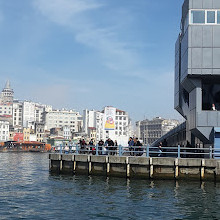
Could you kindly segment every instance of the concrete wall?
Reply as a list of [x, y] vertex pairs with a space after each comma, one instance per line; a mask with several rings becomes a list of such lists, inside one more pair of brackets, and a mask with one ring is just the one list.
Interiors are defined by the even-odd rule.
[[160, 158], [131, 157], [103, 156], [77, 155], [69, 155], [49, 154], [50, 164], [50, 171], [53, 172], [64, 173], [77, 174], [96, 175], [117, 176], [127, 178], [157, 179], [184, 179], [207, 180], [220, 181], [220, 160], [202, 159], [192, 159]]

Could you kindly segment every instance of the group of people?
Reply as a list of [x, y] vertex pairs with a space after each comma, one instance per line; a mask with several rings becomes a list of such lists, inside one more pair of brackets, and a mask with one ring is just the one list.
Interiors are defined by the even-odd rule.
[[137, 139], [139, 138], [134, 138], [130, 137], [128, 142], [129, 150], [131, 156], [139, 156], [143, 155], [143, 150], [141, 142]]
[[[98, 142], [98, 154], [101, 155], [115, 155], [117, 151], [117, 147], [118, 145], [117, 140], [114, 141], [109, 138], [104, 142], [105, 141], [101, 140]], [[96, 148], [94, 139], [91, 139], [88, 144], [86, 143], [85, 139], [80, 139], [79, 143], [80, 147], [80, 153], [85, 154], [87, 152], [92, 153], [90, 154], [95, 155], [96, 153]]]

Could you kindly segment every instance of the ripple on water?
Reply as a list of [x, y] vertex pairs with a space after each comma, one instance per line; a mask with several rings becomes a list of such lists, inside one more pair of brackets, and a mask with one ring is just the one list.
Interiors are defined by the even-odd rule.
[[141, 219], [220, 219], [220, 212], [218, 208], [220, 203], [220, 184], [215, 184], [210, 182], [201, 184], [197, 182], [151, 181], [143, 180], [128, 180], [120, 178], [93, 177], [83, 176], [75, 176], [53, 175], [49, 173], [48, 168], [49, 163], [47, 154], [15, 153], [1, 153], [0, 158], [0, 211], [1, 215], [0, 219], [128, 219], [132, 220]]

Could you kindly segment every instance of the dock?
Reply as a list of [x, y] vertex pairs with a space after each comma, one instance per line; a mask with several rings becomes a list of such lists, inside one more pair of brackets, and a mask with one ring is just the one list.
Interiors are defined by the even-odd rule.
[[60, 154], [54, 153], [49, 155], [49, 160], [50, 162], [49, 167], [51, 172], [63, 173], [73, 175], [81, 174], [90, 175], [115, 176], [119, 177], [128, 178], [150, 179], [154, 179], [195, 180], [201, 180], [220, 181], [220, 160], [214, 159], [190, 158], [180, 158], [158, 157], [150, 157], [124, 156], [117, 156], [103, 155], [95, 156], [97, 155], [92, 155]]

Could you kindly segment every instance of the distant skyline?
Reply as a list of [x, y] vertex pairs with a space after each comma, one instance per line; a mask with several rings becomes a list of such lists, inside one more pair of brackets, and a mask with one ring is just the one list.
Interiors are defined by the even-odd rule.
[[0, 0], [0, 88], [3, 89], [7, 80], [10, 80], [15, 93], [15, 98], [23, 100], [30, 100], [50, 105], [56, 108], [62, 108], [75, 109], [81, 112], [84, 108], [101, 110], [105, 106], [113, 106], [128, 112], [133, 121], [160, 116], [163, 117], [181, 119], [180, 115], [174, 110], [174, 45], [180, 30], [181, 10], [183, 1], [169, 0], [141, 0], [135, 1], [129, 0], [27, 0], [13, 1]]

